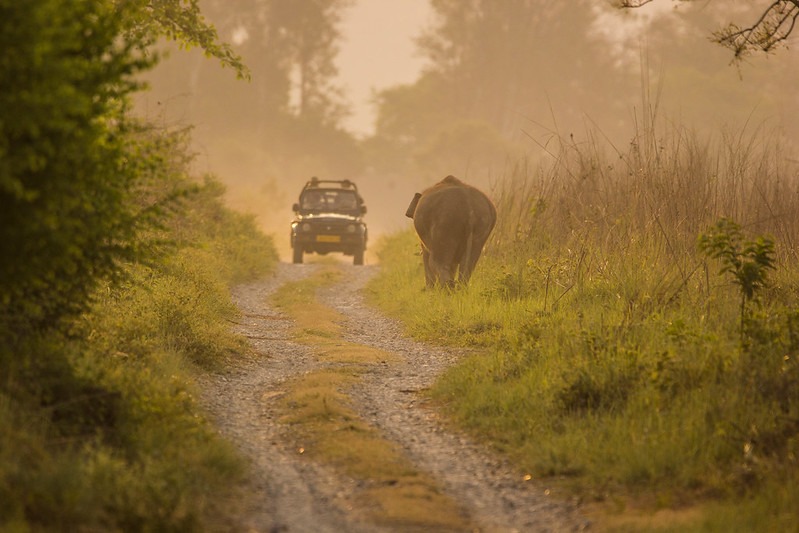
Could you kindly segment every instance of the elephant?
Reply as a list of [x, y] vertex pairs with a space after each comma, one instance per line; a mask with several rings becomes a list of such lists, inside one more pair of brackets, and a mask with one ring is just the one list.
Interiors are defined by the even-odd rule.
[[481, 191], [450, 175], [421, 193], [416, 193], [405, 214], [413, 220], [415, 229], [420, 239], [427, 287], [443, 286], [451, 288], [458, 284], [468, 283], [485, 244], [496, 223], [496, 208], [489, 198]]

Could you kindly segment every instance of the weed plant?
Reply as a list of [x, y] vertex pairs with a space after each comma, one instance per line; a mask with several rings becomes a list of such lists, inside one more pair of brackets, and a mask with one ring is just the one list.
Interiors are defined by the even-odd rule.
[[381, 245], [381, 274], [371, 287], [374, 301], [406, 322], [409, 332], [430, 341], [473, 347], [474, 351], [440, 379], [432, 393], [460, 423], [487, 439], [533, 476], [563, 479], [590, 500], [608, 501], [621, 496], [652, 507], [676, 508], [699, 497], [714, 502], [712, 511], [699, 513], [688, 529], [723, 530], [725, 524], [757, 524], [756, 531], [799, 528], [799, 475], [799, 340], [796, 301], [799, 279], [796, 242], [799, 231], [799, 175], [776, 137], [759, 130], [703, 140], [691, 133], [676, 129], [657, 135], [652, 130], [639, 133], [625, 152], [601, 146], [589, 135], [587, 141], [564, 140], [537, 168], [523, 161], [492, 192], [500, 214], [497, 227], [469, 287], [453, 291], [423, 291], [423, 273], [414, 236], [409, 232], [387, 238]]

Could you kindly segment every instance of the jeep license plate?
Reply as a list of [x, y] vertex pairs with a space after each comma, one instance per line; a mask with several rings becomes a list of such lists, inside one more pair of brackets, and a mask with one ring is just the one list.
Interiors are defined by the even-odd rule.
[[317, 235], [316, 237], [316, 241], [318, 242], [331, 243], [338, 243], [341, 241], [341, 237], [337, 235]]

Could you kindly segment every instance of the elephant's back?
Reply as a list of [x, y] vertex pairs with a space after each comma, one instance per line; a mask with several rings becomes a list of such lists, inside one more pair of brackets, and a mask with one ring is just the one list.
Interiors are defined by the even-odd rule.
[[432, 188], [424, 192], [418, 202], [414, 216], [414, 224], [417, 230], [426, 231], [432, 226], [438, 224], [445, 224], [449, 226], [457, 225], [468, 219], [470, 196], [464, 187], [452, 186]]
[[462, 232], [476, 232], [482, 236], [487, 237], [495, 225], [496, 217], [496, 210], [490, 199], [482, 191], [463, 182], [453, 176], [448, 176], [441, 181], [423, 192], [418, 200], [413, 216], [415, 229], [422, 239], [439, 229], [446, 228], [446, 233], [451, 237]]

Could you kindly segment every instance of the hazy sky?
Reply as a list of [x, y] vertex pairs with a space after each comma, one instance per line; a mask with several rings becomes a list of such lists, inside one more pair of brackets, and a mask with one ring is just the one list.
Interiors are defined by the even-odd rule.
[[346, 128], [357, 134], [371, 133], [373, 128], [373, 109], [370, 103], [372, 91], [415, 80], [424, 62], [416, 53], [414, 40], [430, 22], [431, 12], [428, 0], [358, 0], [347, 11], [341, 27], [342, 39], [338, 63], [341, 83], [352, 104], [353, 115], [346, 123]]

